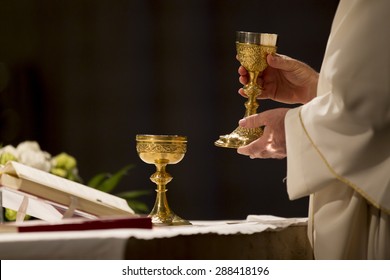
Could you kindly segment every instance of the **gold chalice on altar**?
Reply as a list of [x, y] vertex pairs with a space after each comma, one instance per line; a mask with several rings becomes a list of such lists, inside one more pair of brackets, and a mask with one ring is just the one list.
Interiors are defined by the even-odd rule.
[[173, 135], [149, 135], [141, 134], [136, 136], [136, 147], [139, 157], [146, 163], [155, 165], [157, 170], [154, 174], [151, 175], [150, 180], [157, 185], [157, 197], [153, 209], [149, 215], [152, 219], [152, 223], [155, 225], [190, 225], [191, 223], [175, 214], [170, 208], [167, 201], [166, 193], [167, 191], [166, 186], [173, 178], [170, 174], [166, 172], [166, 166], [169, 164], [175, 164], [179, 162], [183, 159], [186, 152], [187, 142], [187, 138], [183, 136]]
[[[262, 73], [268, 65], [266, 59], [267, 55], [276, 52], [276, 46], [277, 34], [245, 32], [240, 31], [236, 33], [236, 43], [237, 57], [242, 66], [248, 71], [249, 77], [249, 83], [243, 87], [244, 93], [247, 95], [248, 99], [245, 105], [246, 108], [245, 117], [252, 115], [257, 113], [257, 109], [259, 105], [256, 98], [261, 94], [262, 89], [257, 83], [257, 79]], [[222, 135], [214, 144], [219, 147], [236, 148], [246, 145], [259, 138], [263, 133], [263, 128], [244, 128], [239, 126], [231, 133], [227, 135]]]

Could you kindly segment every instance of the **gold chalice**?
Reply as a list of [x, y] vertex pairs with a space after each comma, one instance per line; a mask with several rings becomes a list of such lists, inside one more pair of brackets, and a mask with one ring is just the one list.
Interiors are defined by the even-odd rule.
[[[266, 59], [267, 55], [276, 52], [276, 46], [277, 34], [245, 32], [240, 31], [236, 33], [236, 43], [237, 57], [241, 64], [248, 71], [249, 77], [249, 83], [243, 87], [244, 93], [247, 95], [248, 99], [245, 105], [246, 108], [245, 117], [252, 115], [257, 113], [257, 109], [259, 105], [256, 98], [261, 94], [262, 89], [257, 83], [257, 79], [262, 73], [268, 65]], [[263, 133], [263, 128], [244, 128], [239, 126], [230, 134], [221, 136], [214, 144], [219, 147], [236, 148], [246, 145], [259, 138]]]
[[152, 223], [157, 226], [174, 225], [190, 225], [191, 223], [175, 214], [170, 208], [167, 201], [166, 193], [167, 191], [166, 186], [173, 178], [170, 174], [166, 172], [166, 166], [169, 164], [175, 164], [179, 162], [183, 159], [186, 152], [186, 148], [187, 138], [183, 136], [173, 135], [136, 135], [136, 147], [139, 157], [146, 163], [155, 165], [157, 170], [154, 174], [151, 175], [150, 180], [157, 185], [157, 197], [153, 209], [149, 215], [152, 219]]

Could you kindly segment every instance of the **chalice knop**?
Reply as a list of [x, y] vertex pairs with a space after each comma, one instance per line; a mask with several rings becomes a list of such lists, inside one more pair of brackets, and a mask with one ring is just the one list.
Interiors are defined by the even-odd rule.
[[149, 164], [154, 164], [156, 167], [156, 172], [149, 179], [157, 185], [157, 194], [154, 206], [149, 216], [152, 218], [152, 223], [157, 226], [174, 225], [190, 225], [190, 222], [181, 218], [172, 211], [168, 204], [166, 193], [167, 191], [166, 185], [174, 178], [170, 174], [166, 172], [166, 166], [169, 164], [175, 164], [181, 161], [184, 157], [187, 147], [187, 139], [185, 136], [171, 135], [151, 135], [141, 134], [136, 136], [136, 147], [138, 154], [142, 161]]
[[[276, 46], [277, 34], [245, 32], [240, 31], [236, 33], [236, 43], [237, 57], [242, 66], [248, 71], [249, 77], [249, 82], [243, 88], [245, 95], [249, 98], [245, 104], [246, 109], [244, 117], [246, 117], [257, 113], [257, 109], [259, 106], [257, 99], [261, 94], [262, 88], [257, 83], [257, 78], [262, 75], [262, 73], [268, 65], [266, 58], [268, 54], [276, 53]], [[223, 135], [214, 144], [219, 147], [236, 148], [246, 145], [259, 138], [263, 134], [263, 130], [261, 127], [257, 128], [246, 128], [238, 126], [231, 134]]]

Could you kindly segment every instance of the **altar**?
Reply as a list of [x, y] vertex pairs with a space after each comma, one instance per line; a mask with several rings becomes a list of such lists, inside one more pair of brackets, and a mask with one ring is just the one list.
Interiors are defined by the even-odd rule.
[[311, 247], [307, 237], [307, 218], [282, 218], [270, 216], [250, 216], [244, 220], [220, 221], [191, 221], [192, 225], [183, 226], [157, 227], [150, 229], [120, 229], [50, 232], [14, 233], [0, 233], [0, 256], [1, 260], [12, 259], [53, 259], [58, 260], [81, 259], [95, 260], [146, 259], [175, 259], [179, 260], [216, 259], [312, 259], [313, 255]]

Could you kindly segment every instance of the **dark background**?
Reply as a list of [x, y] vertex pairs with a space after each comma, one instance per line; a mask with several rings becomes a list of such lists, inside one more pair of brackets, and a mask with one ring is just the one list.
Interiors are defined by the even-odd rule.
[[[143, 163], [135, 152], [135, 134], [180, 134], [188, 137], [188, 151], [181, 163], [167, 167], [174, 178], [168, 185], [168, 200], [174, 211], [188, 219], [243, 219], [249, 214], [269, 214], [289, 217], [307, 215], [307, 197], [292, 202], [288, 198], [284, 179], [286, 175], [286, 160], [251, 160], [233, 150], [214, 147], [214, 142], [222, 134], [231, 133], [244, 113], [244, 99], [236, 93], [239, 87], [237, 69], [239, 65], [235, 58], [235, 30], [278, 33], [278, 52], [302, 60], [319, 71], [331, 24], [338, 0], [272, 0], [211, 1], [203, 0], [181, 0], [57, 1], [48, 0], [24, 1], [0, 0], [0, 142], [4, 145], [11, 144], [16, 145], [23, 140], [37, 140], [43, 149], [54, 155], [64, 151], [77, 157], [80, 175], [86, 180], [102, 171], [113, 172], [130, 163], [136, 165], [123, 180], [118, 190], [154, 190], [154, 185], [149, 179], [155, 167]], [[281, 105], [270, 101], [260, 101], [260, 111]], [[155, 196], [153, 192], [142, 200], [152, 207]]]

